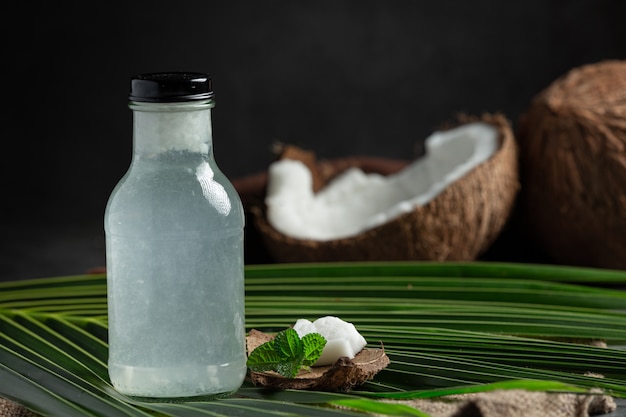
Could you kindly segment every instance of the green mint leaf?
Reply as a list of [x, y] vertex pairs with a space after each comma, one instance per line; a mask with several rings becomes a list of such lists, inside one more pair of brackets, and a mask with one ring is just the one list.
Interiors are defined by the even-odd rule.
[[256, 372], [262, 372], [274, 370], [284, 359], [277, 354], [274, 348], [274, 340], [265, 343], [259, 346], [250, 353], [246, 365], [252, 370]]
[[275, 370], [277, 372], [281, 375], [287, 378], [294, 378], [298, 373], [300, 369], [302, 362], [297, 360], [293, 360], [289, 361], [284, 361], [278, 364]]
[[304, 347], [304, 351], [303, 366], [311, 366], [318, 360], [321, 355], [324, 348], [327, 342], [325, 338], [318, 333], [310, 333], [303, 336], [302, 341]]
[[292, 360], [297, 360], [304, 357], [304, 346], [298, 334], [294, 329], [290, 328], [280, 332], [276, 336], [274, 340], [275, 343], [274, 348], [279, 355], [280, 356]]
[[253, 371], [257, 372], [274, 371], [285, 377], [290, 378], [295, 377], [302, 367], [307, 368], [315, 363], [320, 356], [327, 340], [319, 334], [313, 333], [306, 335], [301, 339], [295, 330], [291, 329], [287, 329], [278, 333], [273, 340], [265, 343], [259, 346], [250, 353], [246, 365]]

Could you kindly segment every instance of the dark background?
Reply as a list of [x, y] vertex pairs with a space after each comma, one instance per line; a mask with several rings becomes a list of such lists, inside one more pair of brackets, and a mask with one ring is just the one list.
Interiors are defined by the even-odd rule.
[[276, 140], [299, 145], [326, 157], [362, 154], [408, 159], [413, 157], [416, 144], [458, 113], [503, 112], [515, 123], [534, 95], [574, 66], [626, 56], [626, 2], [621, 0], [427, 1], [326, 0], [322, 1], [247, 1], [195, 2], [129, 1], [122, 7], [93, 1], [72, 7], [54, 2], [4, 6], [2, 69], [3, 125], [0, 280], [80, 273], [104, 263], [103, 214], [109, 193], [128, 167], [131, 155], [131, 113], [127, 106], [129, 78], [133, 73], [178, 70], [202, 71], [212, 73], [217, 102], [213, 115], [215, 154], [220, 167], [231, 179], [264, 170], [272, 160], [271, 147]]

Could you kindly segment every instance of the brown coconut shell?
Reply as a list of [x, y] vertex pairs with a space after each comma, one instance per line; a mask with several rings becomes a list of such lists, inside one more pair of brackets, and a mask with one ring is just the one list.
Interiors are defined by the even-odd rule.
[[[313, 152], [307, 151], [292, 145], [278, 144], [273, 147], [277, 158], [288, 158], [300, 160], [311, 169], [313, 177], [313, 187], [316, 192], [336, 175], [349, 167], [357, 167], [368, 173], [378, 173], [384, 175], [388, 175], [398, 172], [409, 164], [410, 160], [404, 160], [372, 156], [354, 156], [324, 160], [318, 160]], [[254, 212], [264, 204], [268, 178], [268, 173], [264, 171], [233, 179], [232, 182], [238, 193], [243, 203], [246, 218], [245, 239], [245, 256], [247, 264], [258, 264], [274, 262], [274, 258], [268, 251], [265, 245], [265, 240], [262, 236], [256, 224]]]
[[[371, 349], [365, 348], [352, 359], [346, 357], [340, 358], [332, 365], [327, 366], [311, 367], [309, 371], [303, 370], [298, 373], [295, 378], [286, 378], [275, 372], [257, 372], [251, 371], [250, 377], [254, 385], [277, 389], [293, 389], [327, 391], [341, 391], [346, 392], [359, 385], [373, 378], [378, 372], [387, 367], [390, 362], [383, 349]], [[246, 340], [248, 354], [262, 344], [273, 339], [274, 336], [254, 329], [249, 332]]]
[[[286, 235], [273, 228], [267, 220], [264, 205], [251, 207], [255, 225], [273, 259], [278, 262], [364, 261], [387, 260], [474, 260], [490, 246], [506, 224], [511, 213], [519, 187], [518, 174], [517, 147], [510, 123], [502, 114], [486, 114], [480, 117], [461, 116], [457, 125], [480, 120], [496, 126], [500, 133], [500, 148], [492, 157], [452, 184], [428, 203], [384, 224], [363, 232], [353, 237], [324, 241], [297, 239]], [[351, 165], [349, 163], [334, 167], [317, 162], [317, 170], [326, 181]]]
[[519, 125], [520, 155], [523, 191], [520, 206], [533, 237], [543, 250], [557, 262], [566, 264], [625, 269], [626, 265], [626, 61], [611, 60], [582, 66], [573, 69], [555, 81], [533, 99], [527, 112], [521, 117]]

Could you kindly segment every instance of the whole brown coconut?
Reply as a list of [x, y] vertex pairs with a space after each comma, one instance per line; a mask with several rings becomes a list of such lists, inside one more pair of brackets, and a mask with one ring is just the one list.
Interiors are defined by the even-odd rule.
[[521, 117], [519, 134], [523, 191], [521, 210], [536, 241], [546, 253], [560, 263], [626, 269], [626, 62], [611, 60], [575, 68], [554, 82], [535, 97], [526, 113]]
[[[268, 223], [263, 205], [252, 207], [256, 226], [269, 252], [276, 262], [366, 261], [383, 260], [473, 260], [490, 246], [499, 234], [509, 218], [519, 186], [518, 179], [517, 149], [510, 122], [500, 114], [487, 114], [479, 118], [465, 116], [460, 119], [459, 124], [468, 123], [480, 120], [496, 126], [500, 133], [500, 149], [486, 161], [449, 186], [430, 202], [388, 222], [352, 237], [323, 241], [293, 238], [278, 231]], [[356, 165], [339, 161], [330, 163], [308, 161], [314, 176], [319, 175], [324, 183], [341, 171]], [[391, 172], [378, 172], [385, 175]]]

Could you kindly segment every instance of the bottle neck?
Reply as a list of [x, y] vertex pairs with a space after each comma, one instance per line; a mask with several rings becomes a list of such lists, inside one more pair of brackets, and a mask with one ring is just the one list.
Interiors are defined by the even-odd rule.
[[179, 153], [192, 154], [208, 158], [212, 156], [212, 137], [211, 110], [215, 104], [212, 100], [200, 101], [177, 103], [153, 103], [131, 102], [129, 106], [133, 111], [133, 146], [135, 158], [154, 158], [162, 154]]

